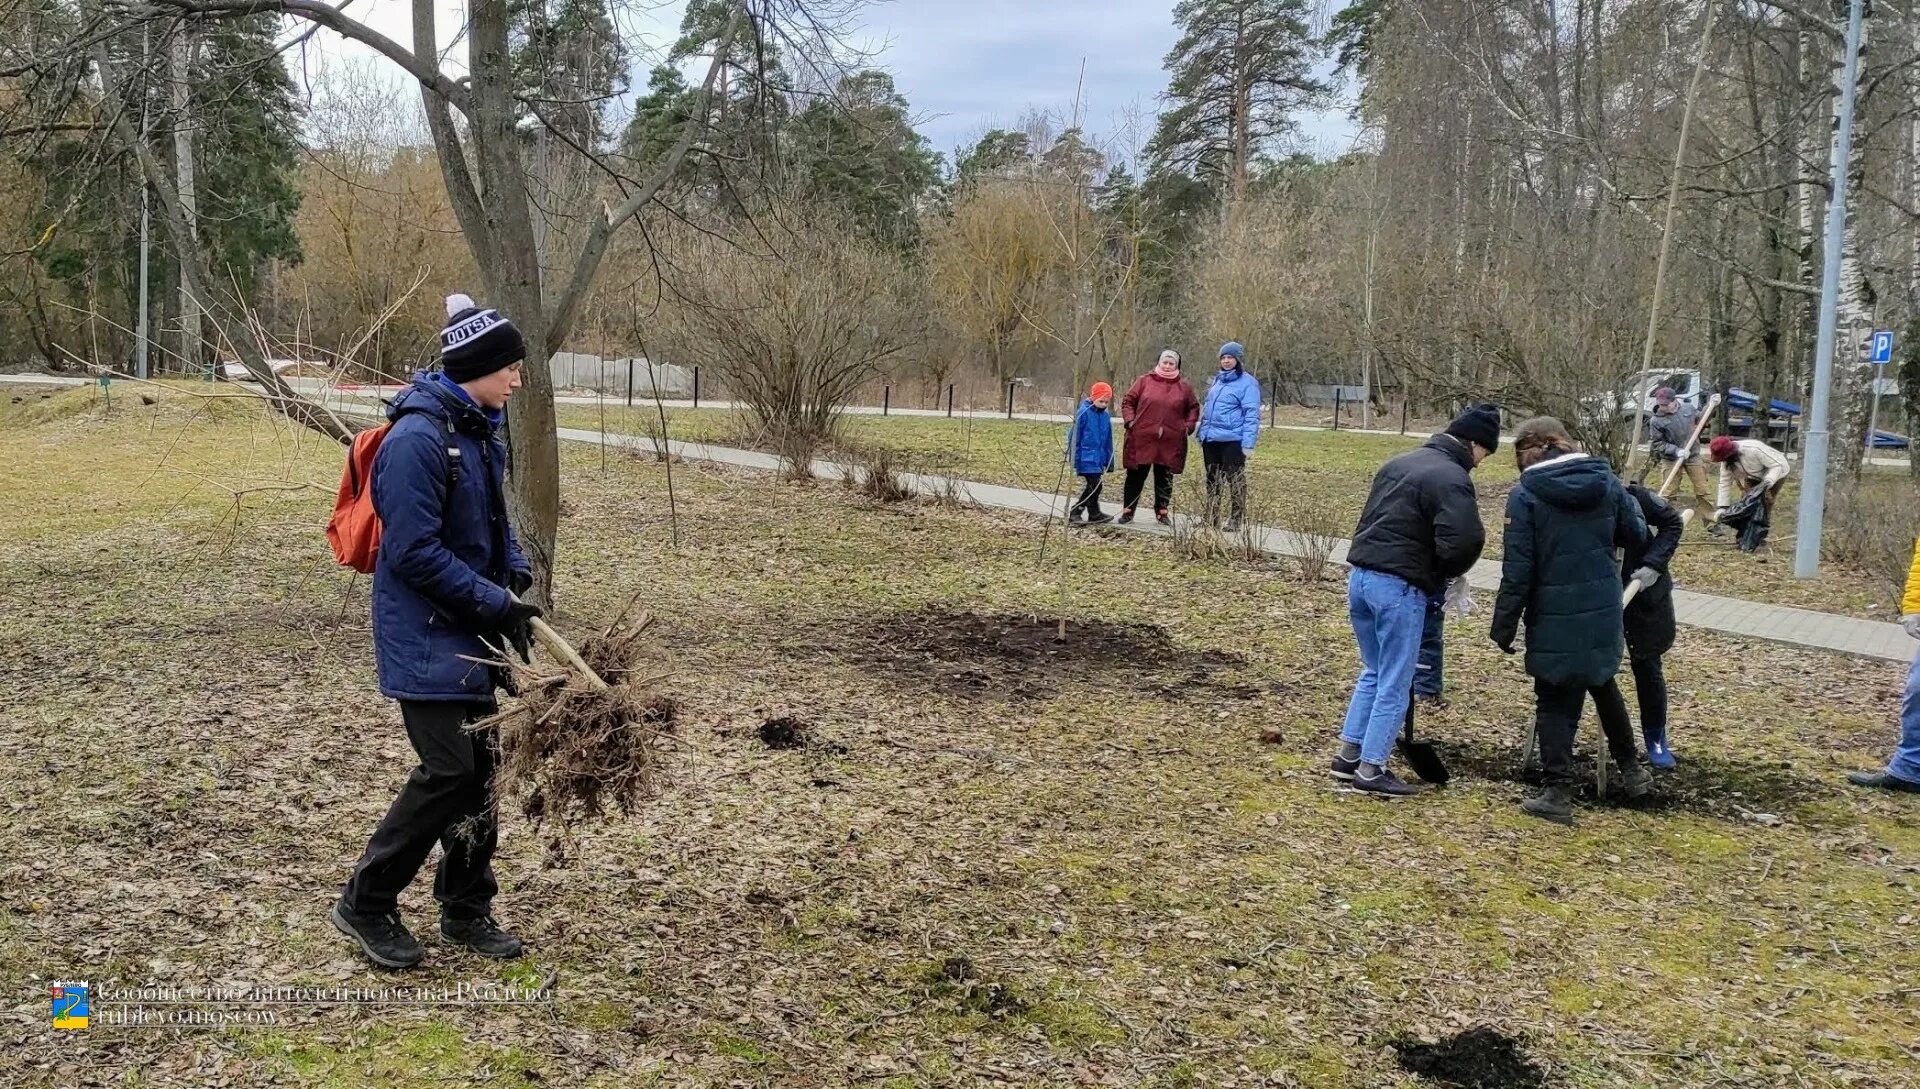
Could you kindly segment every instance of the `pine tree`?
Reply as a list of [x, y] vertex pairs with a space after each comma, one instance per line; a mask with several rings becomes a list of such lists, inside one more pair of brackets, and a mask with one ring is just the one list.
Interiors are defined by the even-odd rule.
[[1244, 199], [1252, 163], [1294, 127], [1297, 113], [1318, 103], [1327, 89], [1311, 75], [1316, 46], [1307, 29], [1307, 0], [1182, 0], [1173, 12], [1183, 34], [1164, 60], [1171, 77], [1164, 99], [1167, 105], [1148, 150], [1157, 170], [1181, 173], [1207, 181], [1217, 193], [1224, 183], [1234, 203]]
[[909, 245], [917, 236], [917, 205], [939, 180], [939, 157], [911, 124], [907, 102], [886, 72], [868, 69], [843, 76], [832, 99], [820, 98], [795, 117], [786, 132], [793, 182], [806, 197], [839, 209], [875, 238]]
[[240, 297], [254, 300], [259, 273], [269, 260], [298, 260], [300, 250], [292, 221], [301, 201], [296, 179], [300, 161], [298, 134], [302, 111], [275, 40], [277, 25], [273, 16], [263, 15], [208, 24], [200, 45], [199, 74], [192, 89], [198, 182], [200, 238], [216, 274], [238, 285]]

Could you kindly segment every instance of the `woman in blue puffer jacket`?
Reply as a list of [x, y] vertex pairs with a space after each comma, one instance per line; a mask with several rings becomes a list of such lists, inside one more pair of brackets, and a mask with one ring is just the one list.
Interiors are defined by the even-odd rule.
[[1246, 486], [1244, 472], [1246, 459], [1254, 450], [1260, 429], [1261, 390], [1258, 381], [1244, 369], [1244, 348], [1240, 343], [1229, 341], [1220, 347], [1218, 371], [1206, 394], [1197, 432], [1206, 471], [1206, 496], [1205, 517], [1209, 525], [1217, 525], [1221, 491], [1230, 494], [1231, 515], [1223, 529], [1230, 534], [1239, 530], [1245, 517]]

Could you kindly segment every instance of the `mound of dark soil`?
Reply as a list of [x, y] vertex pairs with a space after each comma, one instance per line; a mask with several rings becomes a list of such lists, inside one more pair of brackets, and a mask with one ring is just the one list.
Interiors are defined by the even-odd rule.
[[1148, 694], [1168, 696], [1200, 686], [1239, 698], [1258, 692], [1250, 686], [1222, 684], [1216, 675], [1245, 663], [1238, 654], [1179, 648], [1161, 627], [1151, 624], [1118, 624], [1095, 620], [1069, 620], [1065, 641], [1059, 640], [1057, 619], [1025, 615], [924, 611], [878, 617], [851, 630], [839, 649], [860, 663], [915, 679], [934, 689], [969, 698], [1037, 699], [1051, 696], [1059, 681], [1074, 680], [1126, 685]]
[[1463, 1089], [1545, 1089], [1545, 1072], [1523, 1053], [1514, 1038], [1482, 1025], [1431, 1045], [1405, 1039], [1393, 1042], [1402, 1069], [1441, 1085]]
[[788, 715], [764, 721], [759, 729], [759, 737], [768, 748], [779, 750], [797, 749], [807, 744], [811, 727], [804, 721]]

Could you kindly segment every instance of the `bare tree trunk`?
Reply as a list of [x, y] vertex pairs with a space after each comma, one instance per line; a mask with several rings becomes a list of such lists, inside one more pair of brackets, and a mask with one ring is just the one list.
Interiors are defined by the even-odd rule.
[[[194, 47], [192, 23], [182, 20], [170, 50], [171, 93], [174, 110], [173, 137], [177, 191], [188, 234], [178, 241], [183, 261], [198, 253], [198, 225], [192, 114], [190, 96]], [[181, 322], [179, 355], [190, 372], [198, 372], [204, 364], [200, 316], [201, 303], [195, 299], [189, 278], [183, 273], [179, 283]]]
[[[1841, 342], [1835, 346], [1835, 383], [1841, 412], [1835, 450], [1843, 470], [1855, 476], [1861, 471], [1870, 401], [1872, 368], [1860, 348], [1873, 327], [1866, 301], [1867, 288], [1861, 257], [1861, 227], [1865, 212], [1865, 199], [1848, 200], [1844, 239], [1840, 259], [1837, 334]], [[1847, 170], [1849, 192], [1865, 196], [1865, 109], [1859, 108], [1853, 114], [1853, 142]], [[1832, 69], [1833, 123], [1837, 129], [1841, 87], [1845, 64], [1844, 43], [1836, 46]], [[1863, 22], [1861, 50], [1865, 55], [1867, 27]]]

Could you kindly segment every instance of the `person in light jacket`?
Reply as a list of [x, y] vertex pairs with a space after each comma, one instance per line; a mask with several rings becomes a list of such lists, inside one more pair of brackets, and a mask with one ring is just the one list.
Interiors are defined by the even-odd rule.
[[1758, 491], [1762, 510], [1740, 537], [1740, 547], [1746, 551], [1753, 551], [1765, 541], [1775, 503], [1791, 470], [1790, 464], [1784, 454], [1760, 440], [1717, 436], [1709, 446], [1709, 458], [1721, 467], [1717, 499], [1716, 522], [1727, 513], [1734, 500], [1733, 493], [1737, 489], [1743, 498]]
[[1679, 399], [1672, 389], [1663, 386], [1654, 391], [1655, 410], [1649, 422], [1650, 445], [1656, 458], [1660, 479], [1664, 480], [1676, 465], [1682, 467], [1704, 525], [1711, 525], [1715, 515], [1714, 505], [1709, 496], [1710, 489], [1706, 461], [1694, 432], [1699, 419], [1698, 407]]
[[1201, 405], [1191, 385], [1182, 377], [1180, 353], [1170, 348], [1162, 350], [1154, 368], [1134, 381], [1122, 399], [1122, 418], [1125, 431], [1122, 456], [1125, 472], [1121, 523], [1131, 523], [1149, 473], [1154, 479], [1154, 515], [1161, 524], [1169, 524], [1175, 477], [1184, 471], [1188, 438], [1198, 426]]
[[1209, 525], [1217, 525], [1222, 492], [1229, 496], [1231, 513], [1223, 531], [1231, 533], [1239, 530], [1245, 517], [1246, 497], [1245, 464], [1255, 447], [1260, 428], [1261, 389], [1257, 381], [1244, 369], [1244, 346], [1231, 340], [1220, 347], [1219, 368], [1209, 387], [1200, 416], [1198, 434], [1206, 470], [1206, 499], [1205, 518]]
[[[1883, 769], [1870, 772], [1852, 772], [1847, 781], [1856, 786], [1920, 795], [1920, 654], [1916, 656], [1910, 668], [1903, 693], [1899, 717], [1900, 731], [1891, 757]], [[1901, 624], [1909, 636], [1920, 640], [1920, 540], [1917, 540], [1904, 587]]]
[[1630, 721], [1616, 681], [1624, 645], [1622, 591], [1613, 549], [1644, 547], [1648, 534], [1642, 511], [1604, 461], [1582, 453], [1557, 418], [1535, 417], [1517, 427], [1514, 442], [1520, 480], [1509, 493], [1503, 542], [1502, 574], [1490, 635], [1503, 652], [1513, 654], [1521, 620], [1525, 621], [1525, 668], [1534, 681], [1538, 732], [1545, 780], [1543, 793], [1522, 803], [1527, 813], [1564, 824], [1572, 821], [1574, 741], [1584, 702], [1591, 693], [1626, 794], [1637, 798], [1652, 789], [1652, 775], [1639, 764]]

